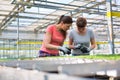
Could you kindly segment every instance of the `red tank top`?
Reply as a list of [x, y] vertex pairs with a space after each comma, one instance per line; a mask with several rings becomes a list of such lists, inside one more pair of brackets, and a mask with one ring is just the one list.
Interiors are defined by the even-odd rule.
[[[51, 35], [51, 40], [50, 44], [57, 45], [57, 46], [61, 46], [63, 43], [65, 39], [65, 37], [58, 31], [56, 26], [55, 25], [51, 25], [47, 27], [46, 32], [49, 32], [52, 36]], [[40, 49], [41, 50], [47, 52], [51, 54], [58, 54], [59, 53], [58, 50], [54, 50], [48, 49], [44, 46], [44, 40], [43, 43]], [[46, 36], [46, 35], [45, 34], [45, 36]]]

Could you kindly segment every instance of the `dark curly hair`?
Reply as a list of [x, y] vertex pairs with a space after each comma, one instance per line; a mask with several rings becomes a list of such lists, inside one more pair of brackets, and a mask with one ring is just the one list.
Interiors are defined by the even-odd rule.
[[87, 21], [86, 18], [82, 17], [78, 17], [76, 23], [77, 27], [80, 27], [81, 28], [86, 26], [87, 25]]

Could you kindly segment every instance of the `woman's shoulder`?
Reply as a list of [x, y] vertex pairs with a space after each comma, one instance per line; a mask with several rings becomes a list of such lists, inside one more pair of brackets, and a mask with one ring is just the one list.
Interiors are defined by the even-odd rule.
[[93, 32], [93, 30], [89, 28], [87, 28], [88, 33], [89, 32]]
[[73, 29], [70, 29], [70, 32], [75, 32], [77, 30]]
[[53, 24], [51, 25], [50, 25], [46, 28], [55, 28], [57, 26]]
[[51, 32], [55, 30], [56, 28], [56, 26], [54, 25], [50, 25], [46, 28], [46, 32]]
[[47, 28], [48, 30], [51, 29], [49, 30], [54, 29], [57, 27], [54, 25], [54, 24], [53, 25], [49, 25]]
[[93, 30], [94, 29], [88, 28], [87, 29], [88, 34], [93, 34], [94, 33]]

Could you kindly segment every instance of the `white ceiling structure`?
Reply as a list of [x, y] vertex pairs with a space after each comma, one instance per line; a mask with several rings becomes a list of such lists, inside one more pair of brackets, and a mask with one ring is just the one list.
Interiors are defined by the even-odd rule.
[[[44, 32], [45, 32], [46, 27], [50, 24], [56, 23], [56, 22], [62, 14], [63, 15], [70, 15], [73, 17], [74, 21], [76, 20], [78, 16], [83, 16], [87, 18], [88, 25], [87, 26], [95, 31], [96, 35], [96, 37], [99, 36], [99, 38], [107, 36], [107, 19], [106, 15], [107, 9], [106, 4], [106, 0], [0, 0], [0, 30], [2, 31], [6, 31], [10, 32], [18, 30], [19, 27], [19, 31], [28, 32], [30, 31], [31, 32], [38, 34]], [[119, 20], [120, 21], [119, 17], [113, 17], [113, 22], [114, 30], [115, 34], [118, 34], [120, 31], [119, 25], [120, 26]], [[120, 1], [116, 0], [112, 0], [112, 10], [115, 11], [120, 11]], [[75, 27], [75, 21], [72, 26], [74, 29]], [[116, 36], [119, 38], [119, 35]]]

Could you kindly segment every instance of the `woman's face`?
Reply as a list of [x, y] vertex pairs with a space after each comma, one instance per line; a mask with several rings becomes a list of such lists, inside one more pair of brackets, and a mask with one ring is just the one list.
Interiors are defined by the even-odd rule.
[[84, 27], [77, 27], [77, 28], [79, 32], [84, 32], [86, 28]]
[[62, 28], [65, 32], [66, 31], [72, 26], [72, 22], [71, 24], [64, 24], [63, 22]]

